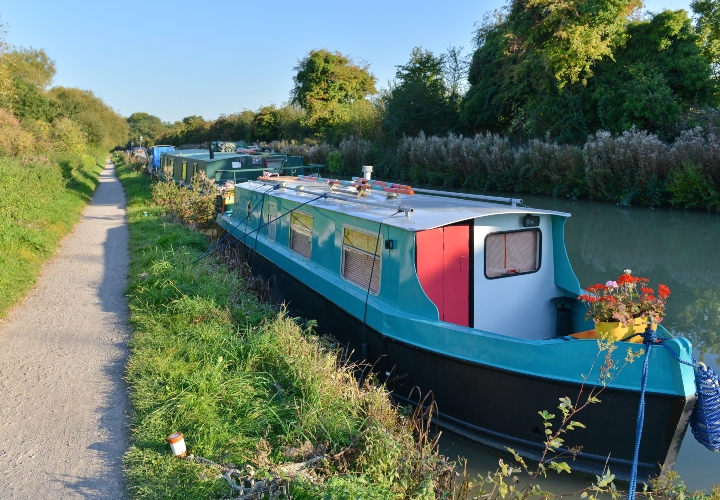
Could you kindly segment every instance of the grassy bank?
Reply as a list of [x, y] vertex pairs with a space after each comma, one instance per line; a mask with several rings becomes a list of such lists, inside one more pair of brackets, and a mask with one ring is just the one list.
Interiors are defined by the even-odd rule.
[[[212, 258], [197, 260], [208, 245], [204, 235], [163, 219], [159, 207], [151, 202], [149, 178], [121, 164], [117, 172], [127, 194], [131, 260], [129, 295], [134, 331], [127, 374], [134, 411], [131, 427], [132, 447], [124, 458], [132, 496], [144, 498], [223, 498], [237, 494], [240, 486], [292, 493], [294, 498], [434, 498], [449, 490], [453, 475], [451, 466], [438, 456], [424, 433], [413, 433], [420, 420], [403, 417], [391, 406], [386, 390], [368, 385], [359, 388], [350, 368], [340, 365], [336, 352], [312, 332], [312, 326], [287, 316], [281, 309], [260, 302], [243, 276]], [[177, 430], [184, 434], [189, 452], [205, 460], [182, 460], [172, 456], [166, 437]], [[311, 460], [313, 466], [298, 473], [299, 465]], [[240, 482], [240, 478], [266, 481], [262, 483]]]
[[54, 254], [63, 237], [71, 231], [91, 197], [98, 183], [98, 177], [104, 163], [103, 154], [92, 156], [66, 153], [62, 154], [0, 157], [0, 317], [4, 317], [10, 308], [22, 299], [34, 285], [44, 262]]

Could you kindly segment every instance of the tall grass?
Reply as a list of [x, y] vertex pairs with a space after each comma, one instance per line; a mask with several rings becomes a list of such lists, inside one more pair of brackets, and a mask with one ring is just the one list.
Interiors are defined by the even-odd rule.
[[451, 134], [442, 137], [421, 135], [401, 138], [396, 149], [383, 149], [369, 141], [353, 136], [347, 138], [336, 148], [326, 145], [299, 145], [277, 141], [271, 144], [279, 151], [307, 157], [323, 147], [324, 155], [312, 161], [327, 164], [329, 173], [343, 175], [359, 175], [361, 165], [374, 164], [376, 176], [438, 186], [521, 193], [531, 193], [606, 201], [624, 205], [667, 206], [720, 211], [720, 137], [714, 127], [684, 130], [672, 143], [664, 142], [654, 134], [633, 129], [616, 136], [602, 130], [589, 137], [583, 146], [558, 144], [552, 141], [535, 139], [523, 144], [514, 144], [506, 137], [490, 133], [466, 137]]
[[253, 283], [212, 257], [200, 258], [209, 245], [204, 235], [161, 217], [162, 208], [152, 203], [149, 179], [123, 165], [117, 171], [127, 193], [131, 254], [131, 278], [128, 290], [134, 332], [127, 372], [133, 407], [132, 446], [124, 459], [132, 495], [144, 498], [226, 498], [233, 492], [216, 465], [173, 458], [165, 438], [174, 431], [182, 431], [190, 452], [216, 463], [246, 471], [249, 464], [267, 478], [280, 478], [283, 464], [302, 461], [316, 455], [325, 457], [313, 474], [282, 479], [297, 498], [389, 498], [430, 497], [448, 489], [453, 477], [452, 466], [439, 457], [425, 433], [413, 434], [417, 422], [401, 416], [391, 404], [385, 389], [369, 384], [358, 386], [353, 367], [341, 364], [336, 350], [312, 332], [312, 324], [288, 316], [282, 309], [259, 301], [253, 291]]
[[23, 298], [34, 285], [43, 263], [54, 254], [63, 237], [71, 231], [97, 185], [101, 159], [89, 156], [69, 153], [55, 153], [49, 156], [38, 154], [10, 157], [0, 157], [0, 317], [4, 317], [10, 308]]

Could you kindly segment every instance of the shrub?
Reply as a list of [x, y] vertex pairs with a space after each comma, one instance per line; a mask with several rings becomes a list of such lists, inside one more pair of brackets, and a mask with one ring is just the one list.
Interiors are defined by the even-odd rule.
[[31, 133], [23, 129], [18, 120], [11, 112], [6, 109], [0, 108], [0, 156], [17, 156], [32, 152], [34, 149], [34, 139]]
[[673, 208], [706, 208], [720, 211], [720, 194], [717, 190], [713, 188], [712, 184], [705, 175], [701, 166], [695, 164], [690, 161], [684, 161], [681, 170], [671, 171], [668, 184], [668, 191], [671, 196], [670, 203]]
[[554, 142], [539, 140], [531, 140], [526, 147], [518, 148], [515, 159], [519, 175], [518, 191], [546, 194], [554, 196], [566, 196], [579, 197], [587, 194], [587, 186], [581, 149], [572, 145], [559, 145]]
[[186, 224], [193, 227], [203, 228], [211, 226], [214, 222], [216, 215], [215, 202], [217, 194], [214, 188], [215, 179], [209, 179], [203, 170], [193, 177], [191, 187], [185, 187], [175, 182], [172, 178], [170, 169], [166, 168], [164, 172], [164, 179], [153, 184], [152, 189], [152, 196], [154, 202], [164, 208], [164, 214], [168, 219]]
[[669, 147], [656, 136], [645, 131], [639, 131], [633, 128], [619, 136], [612, 136], [609, 132], [601, 131], [589, 137], [583, 149], [583, 154], [587, 178], [589, 194], [591, 198], [615, 202], [622, 205], [637, 203], [651, 206], [660, 204], [670, 166], [669, 155]]
[[51, 139], [57, 151], [81, 154], [87, 154], [87, 136], [78, 124], [68, 118], [58, 118], [53, 123], [51, 134]]

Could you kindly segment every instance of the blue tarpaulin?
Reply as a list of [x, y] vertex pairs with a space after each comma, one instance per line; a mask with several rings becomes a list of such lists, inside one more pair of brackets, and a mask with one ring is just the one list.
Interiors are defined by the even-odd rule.
[[157, 146], [153, 146], [151, 149], [152, 153], [152, 169], [159, 169], [160, 165], [160, 158], [162, 153], [166, 152], [175, 151], [175, 147], [166, 145], [161, 145]]

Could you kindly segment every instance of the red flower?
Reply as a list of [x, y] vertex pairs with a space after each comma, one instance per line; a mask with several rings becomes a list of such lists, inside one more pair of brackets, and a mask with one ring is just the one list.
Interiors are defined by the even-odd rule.
[[620, 285], [631, 283], [633, 282], [633, 277], [629, 275], [625, 274], [623, 274], [615, 281]]
[[645, 294], [651, 295], [655, 293], [654, 292], [651, 288], [647, 287], [643, 287], [642, 286], [641, 291]]
[[664, 284], [660, 284], [658, 288], [658, 292], [660, 296], [664, 299], [668, 297], [671, 293], [669, 288], [665, 285]]

